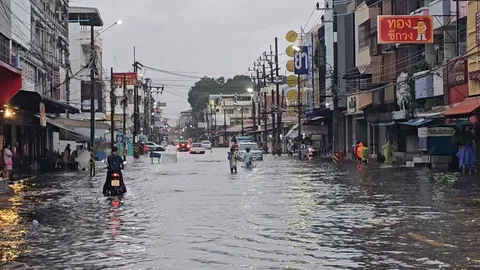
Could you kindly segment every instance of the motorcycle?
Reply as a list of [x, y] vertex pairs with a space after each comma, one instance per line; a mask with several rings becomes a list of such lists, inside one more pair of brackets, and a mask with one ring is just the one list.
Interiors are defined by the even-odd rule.
[[[123, 180], [123, 175], [119, 172], [113, 172], [109, 171], [108, 173], [107, 171], [107, 178], [105, 183], [103, 187], [103, 194], [106, 196], [121, 196], [127, 192], [127, 190]], [[126, 163], [125, 161], [124, 164]]]

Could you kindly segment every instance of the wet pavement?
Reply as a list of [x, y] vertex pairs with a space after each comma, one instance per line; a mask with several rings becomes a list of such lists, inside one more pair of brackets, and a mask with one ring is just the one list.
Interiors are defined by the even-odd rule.
[[[184, 153], [178, 154], [178, 163], [166, 164], [151, 164], [149, 158], [128, 164], [124, 174], [129, 193], [120, 202], [105, 198], [100, 194], [106, 172], [98, 170], [98, 176], [91, 181], [83, 171], [38, 178], [29, 183], [15, 185], [15, 194], [10, 196], [0, 195], [0, 257], [10, 265], [21, 263], [33, 269], [391, 269], [469, 269], [480, 267], [480, 210], [479, 191], [474, 178], [462, 178], [456, 183], [457, 175], [435, 174], [424, 169], [401, 168], [382, 165], [361, 165], [345, 164], [343, 169], [337, 169], [330, 163], [299, 161], [294, 158], [265, 156], [265, 162], [258, 162], [252, 172], [240, 168], [237, 175], [230, 175], [225, 149], [215, 149], [213, 153], [193, 156]], [[32, 220], [38, 220], [40, 226], [34, 226]]]

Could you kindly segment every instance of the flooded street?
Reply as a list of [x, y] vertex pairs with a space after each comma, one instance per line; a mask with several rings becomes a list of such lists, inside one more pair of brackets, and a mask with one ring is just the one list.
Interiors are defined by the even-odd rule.
[[[215, 149], [213, 153], [193, 156], [181, 152], [176, 164], [150, 164], [150, 159], [142, 159], [137, 164], [129, 163], [124, 173], [128, 191], [121, 203], [104, 198], [101, 193], [106, 171], [97, 170], [97, 178], [90, 180], [83, 171], [40, 178], [31, 183], [15, 185], [15, 196], [0, 196], [0, 246], [3, 259], [22, 263], [33, 269], [364, 269], [463, 269], [480, 265], [480, 251], [479, 234], [480, 222], [478, 190], [472, 179], [463, 179], [452, 185], [445, 175], [435, 175], [427, 170], [369, 165], [365, 167], [346, 164], [341, 171], [329, 163], [299, 161], [293, 158], [265, 156], [265, 161], [256, 163], [257, 167], [250, 172], [240, 168], [238, 175], [230, 175], [225, 149]], [[39, 220], [40, 226], [33, 226], [33, 219]]]

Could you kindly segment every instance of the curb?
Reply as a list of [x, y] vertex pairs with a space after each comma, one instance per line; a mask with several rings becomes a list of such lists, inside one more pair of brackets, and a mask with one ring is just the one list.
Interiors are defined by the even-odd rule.
[[16, 180], [13, 180], [13, 182], [17, 182], [30, 181], [36, 179], [36, 176], [30, 176], [28, 177]]

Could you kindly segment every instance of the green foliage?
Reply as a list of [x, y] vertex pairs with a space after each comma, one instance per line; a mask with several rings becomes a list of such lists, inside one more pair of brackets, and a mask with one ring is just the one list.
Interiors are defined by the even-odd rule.
[[204, 77], [195, 83], [195, 84], [190, 90], [188, 94], [188, 100], [193, 110], [194, 119], [197, 120], [203, 118], [203, 111], [208, 103], [208, 98], [210, 94], [231, 94], [236, 93], [241, 94], [247, 92], [246, 88], [253, 87], [252, 81], [250, 77], [245, 75], [237, 75], [232, 78], [227, 79], [227, 81], [224, 77], [214, 78], [208, 77]]
[[471, 132], [467, 131], [456, 131], [452, 138], [453, 143], [454, 143], [458, 146], [463, 146], [467, 144], [468, 142], [472, 142], [474, 140], [474, 136]]

